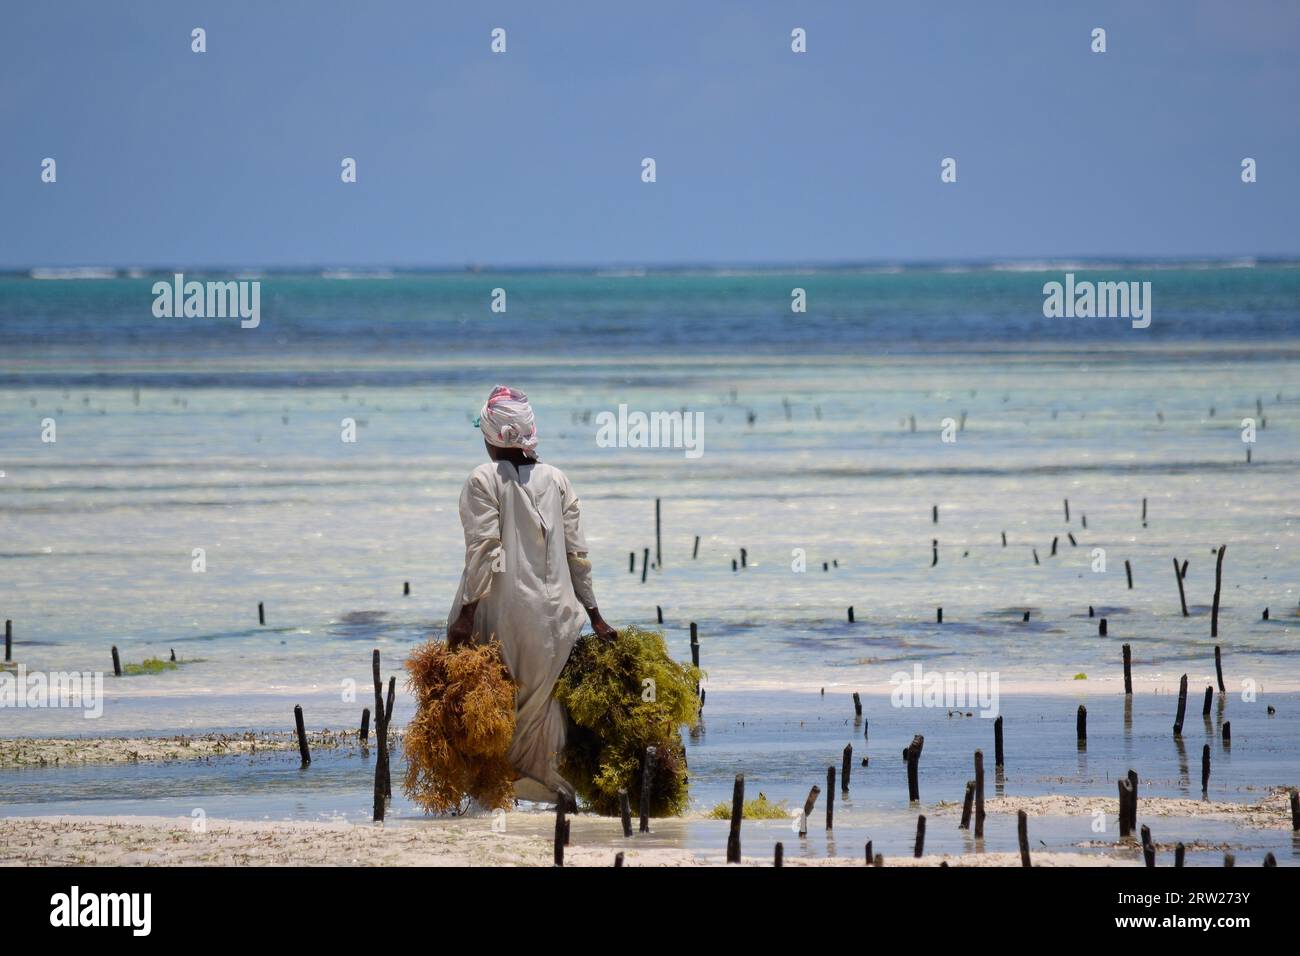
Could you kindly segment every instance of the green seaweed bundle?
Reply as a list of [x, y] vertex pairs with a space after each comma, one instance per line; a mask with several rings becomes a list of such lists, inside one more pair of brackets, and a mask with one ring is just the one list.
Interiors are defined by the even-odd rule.
[[648, 789], [651, 816], [679, 815], [686, 807], [688, 795], [686, 757], [680, 730], [696, 726], [699, 719], [698, 685], [703, 673], [698, 668], [674, 661], [669, 655], [662, 633], [626, 626], [613, 641], [585, 634], [576, 644], [555, 687], [554, 696], [565, 708], [572, 722], [559, 768], [587, 807], [600, 814], [615, 815], [620, 811], [619, 788], [626, 788], [635, 811], [641, 797], [644, 755], [649, 747], [656, 747], [656, 758]]

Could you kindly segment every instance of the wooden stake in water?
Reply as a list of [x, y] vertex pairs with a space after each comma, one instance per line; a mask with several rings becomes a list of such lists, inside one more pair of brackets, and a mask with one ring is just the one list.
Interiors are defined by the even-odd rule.
[[1210, 776], [1211, 764], [1210, 746], [1207, 744], [1203, 745], [1202, 760], [1202, 790], [1203, 794], [1208, 794], [1208, 781]]
[[1185, 866], [1185, 846], [1182, 842], [1176, 843], [1175, 852], [1175, 866], [1180, 868]]
[[1179, 591], [1180, 601], [1183, 616], [1188, 618], [1189, 614], [1187, 607], [1185, 594], [1184, 582], [1176, 556], [1173, 561], [1176, 579]]
[[661, 533], [661, 503], [659, 498], [655, 498], [655, 538], [656, 542], [655, 549], [656, 560], [655, 562], [656, 568], [662, 570]]
[[295, 705], [294, 712], [297, 737], [300, 749], [301, 767], [305, 768], [310, 765], [311, 759], [305, 730], [303, 709], [300, 705]]
[[362, 747], [367, 746], [368, 742], [370, 721], [370, 709], [367, 707], [363, 709], [362, 720], [359, 735], [359, 742]]
[[629, 552], [629, 573], [635, 573], [635, 552]]
[[1107, 618], [1100, 618], [1098, 630], [1099, 636], [1106, 637], [1108, 632]]
[[1226, 552], [1226, 545], [1221, 545], [1217, 554], [1215, 578], [1215, 587], [1212, 608], [1212, 619], [1211, 638], [1218, 638], [1218, 620], [1220, 605], [1223, 560]]
[[998, 716], [994, 721], [995, 755], [995, 768], [1000, 769], [1004, 768], [1003, 724], [1003, 720], [1002, 716]]
[[1213, 689], [1212, 685], [1207, 685], [1205, 692], [1203, 706], [1203, 717], [1209, 718], [1211, 711], [1211, 705], [1213, 697]]
[[410, 596], [410, 585], [409, 581], [404, 582], [403, 591], [404, 596]]
[[774, 850], [774, 867], [783, 867], [783, 843], [779, 841], [775, 843]]
[[698, 558], [698, 553], [700, 540], [700, 536], [696, 535], [694, 538], [694, 544], [692, 558], [693, 560]]
[[259, 625], [265, 625], [265, 621], [264, 604], [260, 601], [258, 605], [258, 609]]
[[1076, 720], [1076, 732], [1078, 749], [1082, 750], [1086, 749], [1087, 733], [1087, 714], [1086, 707], [1081, 704], [1078, 708]]
[[111, 653], [113, 663], [114, 673], [115, 677], [121, 677], [122, 675], [119, 653], [117, 646], [112, 646]]
[[917, 823], [914, 847], [914, 858], [921, 858], [923, 854], [926, 824], [926, 818], [923, 814], [918, 816]]
[[12, 620], [6, 618], [5, 627], [5, 655], [4, 660], [8, 662], [12, 661]]
[[643, 560], [641, 576], [641, 581], [642, 583], [646, 582], [649, 565], [649, 554], [650, 550], [648, 547], [643, 550]]
[[1133, 588], [1133, 583], [1132, 570], [1130, 561], [1126, 559], [1125, 564], [1128, 590]]
[[639, 832], [644, 833], [649, 833], [650, 789], [654, 771], [657, 754], [657, 749], [652, 746], [647, 748], [644, 757], [640, 794], [640, 809]]
[[661, 606], [656, 605], [656, 609], [657, 623], [663, 625], [663, 614]]
[[849, 606], [847, 610], [847, 618], [849, 623], [854, 623], [854, 610], [853, 606]]
[[938, 606], [936, 614], [936, 620], [938, 624], [943, 624], [943, 608]]
[[1231, 721], [1224, 721], [1222, 728], [1222, 743], [1225, 748], [1229, 748], [1231, 743]]
[[1221, 647], [1216, 644], [1215, 651], [1215, 664], [1218, 688], [1221, 695], [1226, 694], [1221, 659]]
[[813, 785], [810, 790], [805, 802], [803, 810], [803, 814], [800, 821], [800, 836], [805, 836], [807, 832], [807, 821], [815, 807], [816, 801], [820, 793], [820, 787]]
[[730, 826], [727, 844], [727, 863], [741, 863], [741, 822], [743, 814], [744, 796], [744, 774], [736, 774], [734, 782]]
[[841, 787], [842, 793], [847, 794], [850, 788], [850, 784], [851, 764], [853, 749], [851, 744], [847, 744], [843, 750], [841, 776]]
[[964, 799], [962, 816], [959, 825], [959, 829], [969, 829], [975, 790], [975, 782], [972, 780], [967, 782]]
[[1027, 815], [1025, 810], [1022, 809], [1018, 811], [1017, 820], [1017, 830], [1019, 847], [1022, 867], [1028, 868], [1032, 866], [1030, 856], [1027, 831]]
[[1180, 687], [1176, 718], [1174, 725], [1173, 730], [1175, 736], [1180, 736], [1182, 731], [1185, 713], [1188, 684], [1188, 678], [1187, 674], [1183, 674], [1180, 680]]
[[975, 814], [975, 836], [978, 840], [983, 837], [983, 830], [985, 817], [984, 798], [984, 768], [982, 751], [977, 749], [974, 755], [976, 809]]
[[924, 737], [920, 735], [914, 735], [912, 742], [904, 751], [904, 758], [907, 763], [907, 774], [909, 794], [909, 802], [919, 802], [919, 775], [918, 770], [920, 758], [924, 743]]
[[1123, 644], [1123, 651], [1124, 691], [1126, 695], [1132, 695], [1131, 666], [1131, 648], [1129, 644]]
[[826, 778], [827, 782], [826, 789], [827, 798], [826, 805], [826, 830], [830, 832], [833, 828], [834, 802], [835, 778], [836, 772], [834, 766], [828, 766]]
[[1145, 825], [1141, 827], [1141, 843], [1146, 865], [1148, 867], [1155, 867], [1155, 849], [1149, 828]]
[[861, 718], [862, 714], [862, 706], [859, 692], [853, 692], [853, 698], [855, 713], [855, 718]]
[[624, 851], [620, 851], [615, 854], [614, 868], [624, 868]]
[[1290, 803], [1293, 832], [1300, 832], [1300, 791], [1293, 789], [1290, 794]]
[[1070, 514], [1068, 498], [1063, 500], [1064, 510], [1064, 515], [1066, 523], [1068, 524], [1070, 520]]

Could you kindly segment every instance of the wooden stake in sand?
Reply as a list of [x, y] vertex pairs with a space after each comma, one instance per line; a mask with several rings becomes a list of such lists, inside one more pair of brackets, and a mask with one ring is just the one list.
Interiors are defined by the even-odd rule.
[[1135, 770], [1131, 769], [1128, 772], [1128, 780], [1131, 790], [1131, 794], [1129, 800], [1129, 815], [1130, 833], [1138, 828], [1137, 820], [1137, 811], [1139, 791], [1139, 777]]
[[969, 829], [975, 789], [975, 782], [972, 780], [967, 782], [964, 799], [962, 816], [959, 825], [959, 829]]
[[1132, 570], [1130, 561], [1126, 559], [1125, 564], [1128, 590], [1133, 588], [1133, 583]]
[[122, 675], [119, 653], [117, 646], [112, 646], [111, 653], [115, 677], [121, 677]]
[[1027, 830], [1027, 814], [1025, 810], [1021, 809], [1017, 815], [1017, 826], [1018, 840], [1022, 867], [1028, 868], [1032, 866], [1029, 849]]
[[1081, 704], [1078, 708], [1076, 719], [1076, 732], [1078, 749], [1082, 750], [1086, 749], [1087, 733], [1087, 714], [1086, 707]]
[[363, 709], [362, 720], [359, 735], [359, 742], [363, 747], [368, 745], [369, 730], [370, 722], [370, 709], [367, 707]]
[[1216, 644], [1215, 651], [1215, 664], [1218, 688], [1221, 695], [1226, 693], [1223, 675], [1221, 659], [1221, 647]]
[[743, 814], [744, 796], [744, 774], [736, 774], [734, 782], [729, 834], [727, 844], [727, 863], [741, 863], [741, 822]]
[[305, 768], [310, 765], [311, 759], [305, 730], [303, 709], [300, 705], [295, 705], [294, 712], [297, 737], [300, 750], [301, 762], [301, 767]]
[[1173, 561], [1176, 579], [1178, 587], [1182, 612], [1182, 616], [1188, 617], [1189, 613], [1187, 607], [1185, 594], [1184, 582], [1176, 556]]
[[650, 782], [652, 779], [658, 750], [652, 746], [647, 748], [644, 757], [639, 806], [640, 813], [639, 832], [649, 833]]
[[865, 862], [867, 866], [872, 866], [874, 861], [873, 850], [873, 842], [869, 840], [865, 844]]
[[923, 854], [926, 824], [926, 819], [925, 815], [919, 815], [917, 821], [916, 833], [914, 847], [914, 858], [921, 858]]
[[1226, 545], [1221, 545], [1217, 554], [1215, 578], [1215, 588], [1212, 607], [1212, 619], [1211, 638], [1218, 638], [1218, 620], [1220, 605], [1223, 560], [1226, 552]]
[[1203, 795], [1208, 793], [1208, 781], [1210, 776], [1211, 764], [1210, 746], [1207, 744], [1203, 745], [1202, 760], [1202, 789]]
[[258, 609], [259, 625], [265, 625], [264, 603], [259, 602]]
[[1133, 792], [1130, 780], [1123, 778], [1117, 782], [1118, 796], [1118, 821], [1121, 840], [1131, 837], [1131, 832], [1129, 812], [1129, 805], [1133, 797]]
[[922, 735], [914, 735], [912, 742], [903, 752], [903, 756], [907, 764], [907, 773], [909, 796], [909, 802], [919, 802], [919, 781], [918, 766], [925, 739]]
[[1141, 827], [1141, 843], [1146, 865], [1146, 867], [1155, 867], [1155, 849], [1149, 828], [1145, 825]]
[[614, 868], [624, 868], [624, 851], [620, 851], [615, 854]]
[[564, 848], [566, 843], [567, 823], [565, 816], [565, 800], [561, 794], [556, 805], [556, 816], [553, 843], [554, 851], [554, 867], [564, 867]]
[[994, 724], [995, 750], [995, 768], [1000, 769], [1004, 768], [1003, 724], [1003, 720], [1002, 716], [998, 716], [995, 720]]
[[974, 756], [976, 803], [975, 822], [975, 837], [979, 839], [983, 838], [983, 830], [985, 817], [984, 798], [984, 768], [982, 751], [977, 749]]
[[826, 808], [826, 830], [830, 832], [833, 828], [834, 800], [835, 778], [835, 770], [834, 766], [828, 766], [826, 780], [827, 780], [826, 791], [827, 795]]
[[1131, 648], [1129, 644], [1123, 644], [1123, 651], [1124, 691], [1126, 695], [1132, 695], [1131, 666]]
[[632, 832], [630, 802], [628, 792], [625, 788], [619, 788], [619, 792], [621, 819], [624, 838], [631, 838]]
[[387, 753], [386, 730], [384, 726], [384, 708], [380, 653], [379, 649], [374, 649], [372, 656], [372, 670], [375, 698], [375, 729], [378, 754], [376, 762], [373, 801], [373, 818], [375, 822], [383, 822], [385, 814], [385, 796], [387, 791], [386, 778]]
[[1183, 674], [1180, 680], [1180, 687], [1176, 718], [1174, 725], [1173, 730], [1175, 736], [1180, 736], [1182, 731], [1185, 713], [1188, 684], [1188, 679], [1187, 674]]

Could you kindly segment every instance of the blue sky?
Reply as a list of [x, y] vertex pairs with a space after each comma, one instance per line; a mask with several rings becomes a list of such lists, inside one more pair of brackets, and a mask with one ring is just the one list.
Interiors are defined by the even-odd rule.
[[[1289, 2], [866, 2], [770, 3], [745, 0], [640, 3], [206, 2], [51, 2], [6, 8], [0, 33], [0, 266], [407, 266], [829, 262], [1117, 256], [1300, 255], [1300, 184], [1291, 165], [1300, 154], [1300, 4]], [[507, 29], [508, 53], [494, 56], [488, 48], [493, 27]], [[1107, 53], [1091, 53], [1089, 33], [1097, 25], [1107, 29]], [[939, 162], [957, 158], [958, 183], [940, 183]], [[357, 159], [358, 183], [340, 183], [340, 160]], [[1240, 161], [1258, 160], [1259, 182], [1241, 184]], [[207, 29], [208, 53], [190, 52], [190, 30]], [[789, 50], [793, 27], [807, 29], [808, 53]], [[39, 181], [44, 157], [58, 162], [58, 183]], [[656, 159], [658, 182], [641, 183], [640, 162]]]

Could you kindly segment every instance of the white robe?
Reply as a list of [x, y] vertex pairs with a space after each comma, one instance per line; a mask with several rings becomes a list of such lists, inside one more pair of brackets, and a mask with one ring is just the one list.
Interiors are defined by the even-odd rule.
[[567, 718], [560, 704], [552, 698], [552, 690], [587, 617], [584, 608], [595, 607], [585, 541], [580, 527], [579, 502], [563, 472], [543, 462], [521, 466], [503, 461], [482, 463], [468, 476], [458, 504], [466, 541], [465, 569], [449, 615], [449, 625], [458, 618], [463, 604], [478, 600], [473, 627], [474, 641], [485, 642], [493, 636], [501, 642], [506, 664], [517, 686], [515, 731], [508, 757], [522, 777], [517, 794], [530, 799], [562, 792], [572, 798], [574, 788], [557, 773], [557, 757], [564, 744]]

